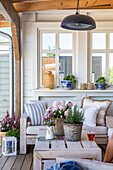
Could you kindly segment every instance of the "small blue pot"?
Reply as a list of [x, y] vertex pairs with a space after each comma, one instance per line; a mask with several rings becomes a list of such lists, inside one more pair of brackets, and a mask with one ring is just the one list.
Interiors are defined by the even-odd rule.
[[75, 84], [77, 83], [73, 84], [71, 80], [63, 80], [62, 82], [61, 80], [62, 86], [62, 88], [66, 90], [71, 90], [75, 88]]
[[96, 83], [96, 85], [95, 83], [96, 89], [101, 89], [102, 90], [106, 89], [107, 85], [107, 84], [100, 83]]

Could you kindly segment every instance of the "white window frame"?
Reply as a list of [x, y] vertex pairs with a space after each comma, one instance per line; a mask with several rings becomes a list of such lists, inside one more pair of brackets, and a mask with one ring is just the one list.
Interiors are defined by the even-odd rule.
[[[56, 87], [59, 87], [60, 86], [59, 77], [59, 57], [60, 53], [70, 53], [68, 54], [72, 53], [72, 74], [74, 74], [73, 62], [74, 58], [73, 60], [74, 56], [74, 37], [75, 37], [73, 32], [69, 31], [71, 32], [61, 31], [54, 31], [56, 30], [51, 31], [47, 30], [48, 31], [40, 31], [40, 87], [43, 87], [42, 82], [42, 54], [45, 53], [49, 53], [47, 52], [51, 53], [55, 53], [56, 55], [55, 54], [56, 60]], [[56, 49], [54, 50], [42, 50], [42, 34], [44, 33], [56, 33]], [[72, 50], [65, 50], [67, 49], [63, 50], [60, 50], [59, 47], [59, 34], [62, 33], [72, 33]]]
[[8, 34], [4, 32], [0, 31], [0, 36], [2, 36], [8, 39], [9, 41], [9, 52], [10, 66], [10, 101], [9, 99], [10, 105], [10, 111], [9, 109], [10, 116], [12, 116], [14, 112], [14, 61], [13, 46], [12, 37]]
[[[109, 49], [109, 42], [110, 38], [109, 37], [109, 33], [113, 33], [113, 30], [101, 30], [97, 31], [92, 31], [90, 34], [90, 79], [92, 82], [92, 54], [95, 53], [105, 53], [105, 73], [106, 83], [109, 84], [109, 54], [112, 53], [113, 53], [113, 49]], [[92, 34], [95, 33], [106, 33], [106, 49], [92, 49]]]

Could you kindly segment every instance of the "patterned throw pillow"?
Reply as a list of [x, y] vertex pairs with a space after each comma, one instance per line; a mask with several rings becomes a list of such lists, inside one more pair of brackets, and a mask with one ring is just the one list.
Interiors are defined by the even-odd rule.
[[38, 126], [36, 125], [41, 125], [42, 123], [42, 119], [45, 113], [46, 107], [46, 103], [44, 102], [37, 102], [39, 103], [31, 104], [25, 104], [25, 109], [28, 116], [30, 120], [31, 124], [31, 125]]
[[85, 97], [82, 101], [82, 107], [85, 109], [92, 107], [96, 107], [99, 106], [100, 108], [99, 113], [98, 111], [96, 122], [97, 126], [105, 126], [106, 123], [105, 118], [107, 114], [107, 111], [112, 102], [111, 100], [95, 100], [88, 97]]

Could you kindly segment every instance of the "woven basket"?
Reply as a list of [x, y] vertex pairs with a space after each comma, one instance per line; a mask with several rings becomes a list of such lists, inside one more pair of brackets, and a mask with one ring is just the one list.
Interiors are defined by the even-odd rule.
[[78, 124], [67, 124], [65, 123], [63, 124], [65, 137], [67, 141], [80, 141], [81, 139], [82, 126], [83, 124], [82, 123]]
[[64, 131], [63, 124], [65, 119], [64, 118], [60, 118], [57, 120], [56, 118], [55, 122], [55, 126], [53, 126], [53, 132], [55, 136], [64, 136]]

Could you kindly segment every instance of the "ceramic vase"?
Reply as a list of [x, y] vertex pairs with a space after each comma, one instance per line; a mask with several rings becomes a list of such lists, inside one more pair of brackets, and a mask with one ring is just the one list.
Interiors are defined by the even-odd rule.
[[54, 139], [53, 128], [52, 126], [47, 126], [46, 139]]

